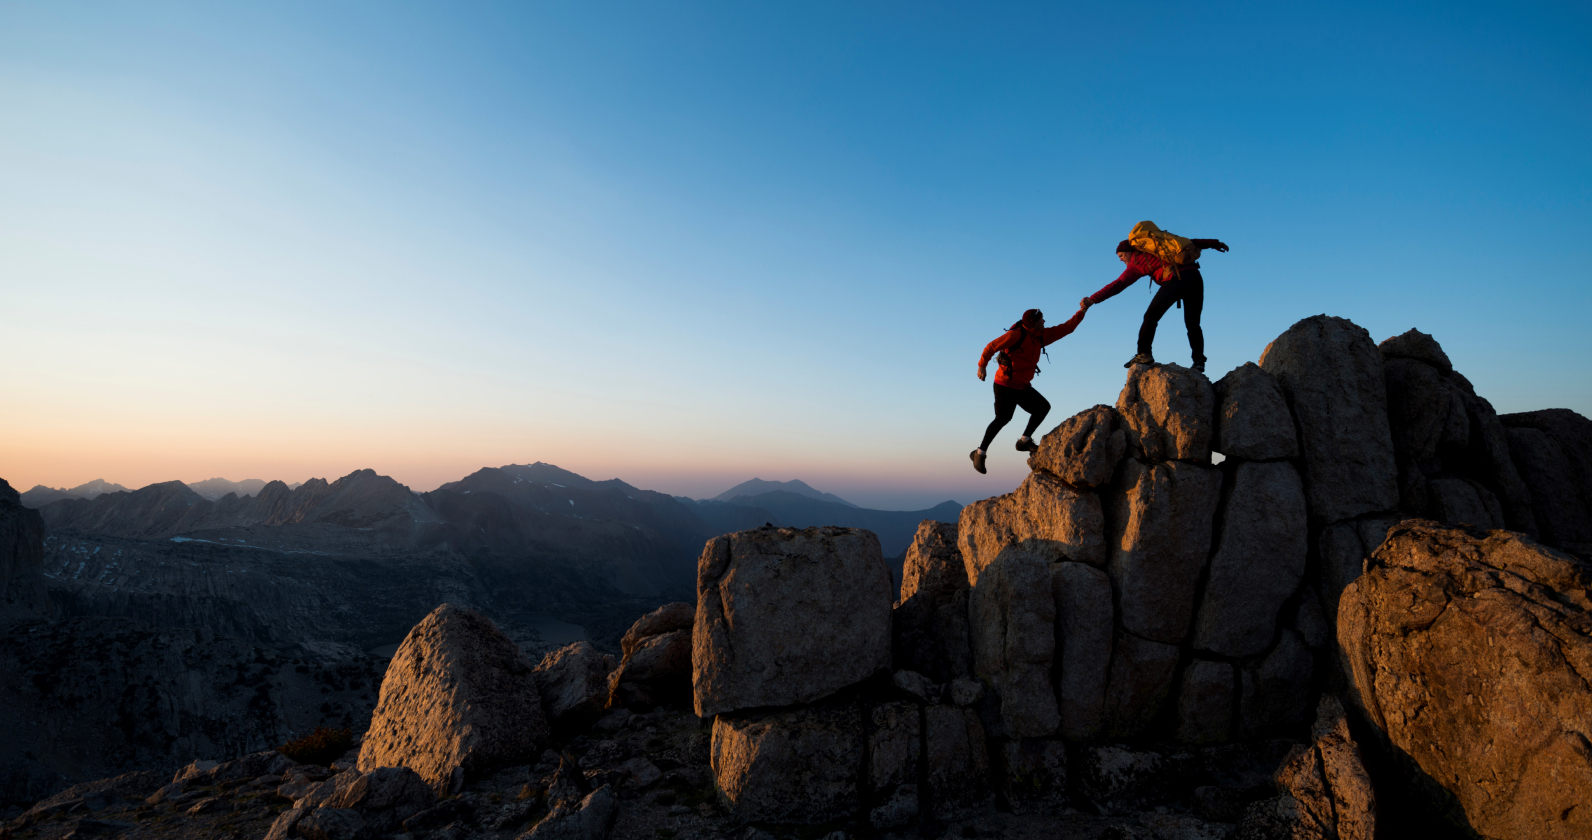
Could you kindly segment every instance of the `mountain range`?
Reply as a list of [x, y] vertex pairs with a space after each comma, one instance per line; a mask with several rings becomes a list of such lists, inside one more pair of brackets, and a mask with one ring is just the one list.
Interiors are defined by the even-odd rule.
[[858, 506], [835, 495], [817, 490], [800, 480], [784, 481], [766, 481], [759, 478], [754, 478], [733, 487], [713, 498], [718, 501], [731, 502], [740, 497], [747, 496], [755, 497], [770, 492], [782, 491], [828, 502], [838, 503], [850, 507]]
[[67, 615], [131, 615], [166, 626], [223, 631], [258, 643], [340, 645], [366, 651], [392, 642], [440, 600], [457, 600], [480, 608], [511, 626], [532, 627], [536, 616], [552, 616], [582, 626], [598, 642], [619, 632], [638, 607], [691, 595], [701, 545], [714, 535], [770, 523], [785, 526], [840, 525], [872, 529], [896, 567], [922, 519], [954, 521], [961, 507], [952, 501], [924, 511], [877, 511], [858, 507], [800, 482], [750, 482], [742, 488], [800, 487], [733, 496], [729, 501], [687, 499], [638, 488], [617, 479], [598, 481], [539, 462], [483, 469], [423, 494], [366, 468], [331, 482], [315, 478], [294, 488], [280, 481], [265, 482], [251, 496], [229, 492], [213, 500], [178, 480], [52, 501], [37, 507], [46, 531], [45, 551], [52, 598]]

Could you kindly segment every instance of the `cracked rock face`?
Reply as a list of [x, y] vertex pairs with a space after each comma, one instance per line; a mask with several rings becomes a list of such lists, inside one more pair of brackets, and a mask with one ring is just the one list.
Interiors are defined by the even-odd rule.
[[1028, 541], [1001, 551], [971, 592], [970, 627], [975, 675], [991, 687], [999, 699], [1001, 720], [1007, 737], [1040, 737], [1053, 734], [1059, 725], [1059, 714], [1050, 675], [1055, 646], [1055, 604], [1051, 591], [1050, 561], [1057, 558], [1043, 541]]
[[455, 791], [466, 776], [497, 766], [526, 762], [538, 755], [549, 734], [532, 668], [522, 652], [488, 619], [474, 611], [443, 603], [410, 631], [389, 665], [359, 758], [359, 769], [367, 772], [386, 767], [409, 767], [420, 775], [441, 796]]
[[1338, 606], [1337, 635], [1354, 703], [1400, 757], [1411, 786], [1434, 811], [1487, 837], [1563, 838], [1592, 836], [1592, 811], [1585, 804], [1592, 785], [1592, 597], [1592, 568], [1575, 558], [1506, 531], [1485, 535], [1412, 519], [1393, 527], [1365, 573], [1348, 585]]
[[1042, 438], [1038, 450], [1029, 457], [1028, 465], [1033, 470], [1050, 472], [1074, 487], [1093, 488], [1109, 482], [1118, 462], [1127, 450], [1127, 440], [1116, 411], [1109, 406], [1097, 405], [1068, 419]]
[[958, 525], [958, 537], [969, 583], [976, 586], [981, 573], [1005, 547], [1028, 539], [1039, 539], [1054, 543], [1067, 559], [1099, 566], [1105, 562], [1104, 519], [1099, 495], [1074, 489], [1047, 472], [1031, 472], [1014, 492], [975, 502], [963, 508]]
[[874, 534], [865, 530], [833, 527], [790, 529], [764, 527], [714, 538], [705, 546], [698, 568], [698, 597], [692, 659], [695, 710], [703, 717], [739, 710], [814, 702], [890, 667], [893, 581]]
[[1388, 421], [1382, 357], [1366, 330], [1345, 319], [1321, 315], [1299, 321], [1266, 347], [1258, 365], [1275, 378], [1288, 399], [1298, 430], [1307, 498], [1313, 523], [1333, 523], [1367, 513], [1394, 509], [1398, 503], [1394, 447]]
[[1183, 639], [1193, 617], [1197, 582], [1210, 550], [1214, 515], [1221, 495], [1222, 473], [1215, 468], [1184, 462], [1146, 464], [1134, 459], [1124, 463], [1106, 496], [1110, 553], [1107, 569], [1117, 593], [1120, 625], [1130, 632], [1156, 642], [1179, 644]]
[[1241, 463], [1233, 470], [1223, 517], [1220, 542], [1211, 561], [1211, 568], [1195, 626], [1194, 647], [1232, 657], [1254, 656], [1263, 652], [1274, 638], [1278, 613], [1284, 601], [1298, 588], [1307, 560], [1306, 511], [1302, 483], [1289, 462]]

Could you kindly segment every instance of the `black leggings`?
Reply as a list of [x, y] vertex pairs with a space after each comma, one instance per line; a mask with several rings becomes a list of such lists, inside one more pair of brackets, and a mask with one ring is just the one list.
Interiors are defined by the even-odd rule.
[[988, 426], [979, 449], [987, 451], [996, 435], [1012, 418], [1018, 406], [1031, 414], [1023, 435], [1031, 437], [1050, 410], [1050, 403], [1031, 386], [1019, 389], [997, 384], [993, 385], [995, 402], [995, 418]]
[[1150, 354], [1158, 322], [1177, 300], [1183, 301], [1184, 318], [1194, 363], [1205, 362], [1203, 335], [1200, 323], [1203, 304], [1203, 277], [1197, 269], [1185, 268], [1178, 277], [1160, 286], [1146, 311], [1139, 333], [1137, 350], [1138, 354]]

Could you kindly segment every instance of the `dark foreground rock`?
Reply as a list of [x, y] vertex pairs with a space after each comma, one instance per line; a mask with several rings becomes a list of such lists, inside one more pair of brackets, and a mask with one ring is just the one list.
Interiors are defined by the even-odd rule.
[[894, 585], [875, 536], [866, 530], [833, 527], [794, 529], [767, 527], [717, 537], [707, 543], [699, 562], [698, 591], [692, 659], [695, 708], [705, 717], [743, 709], [813, 702], [889, 668]]

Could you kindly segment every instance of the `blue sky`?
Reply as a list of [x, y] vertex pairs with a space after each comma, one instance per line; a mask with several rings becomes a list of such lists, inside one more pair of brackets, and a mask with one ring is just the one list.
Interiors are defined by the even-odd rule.
[[[1432, 334], [1500, 412], [1562, 406], [1592, 414], [1588, 332], [1592, 242], [1592, 12], [1585, 4], [1267, 4], [1091, 6], [891, 3], [717, 4], [5, 4], [0, 4], [0, 318], [8, 348], [0, 368], [0, 475], [15, 485], [330, 476], [369, 466], [425, 491], [483, 466], [537, 460], [670, 492], [706, 497], [747, 478], [800, 479], [864, 505], [907, 509], [1009, 491], [1023, 476], [1013, 425], [997, 442], [987, 478], [965, 460], [990, 415], [989, 386], [973, 376], [979, 349], [1031, 305], [1058, 321], [1120, 270], [1113, 247], [1137, 220], [1230, 243], [1232, 252], [1207, 256], [1205, 327], [1213, 377], [1250, 360], [1295, 320], [1322, 312], [1352, 318], [1379, 340], [1414, 326]], [[1114, 402], [1149, 291], [1141, 280], [1054, 347], [1035, 384], [1055, 405], [1046, 429], [1085, 406]], [[1177, 309], [1161, 324], [1156, 356], [1187, 363]]]

